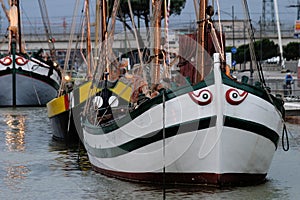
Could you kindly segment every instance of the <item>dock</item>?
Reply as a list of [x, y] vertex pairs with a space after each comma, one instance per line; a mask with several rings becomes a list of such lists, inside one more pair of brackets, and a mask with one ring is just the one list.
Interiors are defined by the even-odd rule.
[[284, 103], [284, 107], [286, 111], [286, 116], [300, 116], [300, 101], [294, 102], [293, 101], [291, 102], [288, 101]]

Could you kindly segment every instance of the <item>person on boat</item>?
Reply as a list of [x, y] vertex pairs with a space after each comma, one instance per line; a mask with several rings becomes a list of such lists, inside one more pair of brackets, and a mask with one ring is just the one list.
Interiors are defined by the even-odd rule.
[[33, 52], [32, 56], [35, 58], [40, 59], [42, 59], [44, 53], [44, 49], [42, 48], [41, 47], [38, 51], [34, 52]]
[[231, 78], [230, 66], [226, 64], [225, 69], [225, 74], [229, 77]]
[[233, 80], [237, 81], [237, 77], [233, 75], [232, 75], [230, 67], [227, 63], [223, 69], [222, 69], [226, 75], [228, 77]]
[[293, 78], [289, 70], [287, 70], [287, 73], [285, 77], [285, 81], [286, 87], [288, 91], [288, 95], [291, 95], [292, 93], [292, 89], [291, 84], [293, 84]]

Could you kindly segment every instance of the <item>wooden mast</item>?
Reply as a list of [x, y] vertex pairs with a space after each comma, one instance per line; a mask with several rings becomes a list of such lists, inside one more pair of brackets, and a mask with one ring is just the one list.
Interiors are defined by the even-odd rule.
[[102, 30], [101, 34], [102, 38], [102, 42], [105, 41], [105, 37], [106, 37], [105, 35], [107, 31], [107, 22], [106, 24], [107, 16], [107, 4], [106, 0], [102, 0], [102, 20], [101, 27], [102, 25], [101, 30]]
[[152, 76], [153, 80], [152, 81], [153, 84], [158, 84], [160, 81], [160, 64], [159, 59], [160, 49], [161, 31], [161, 7], [162, 1], [160, 0], [155, 0], [153, 1], [154, 11], [154, 52], [154, 62]]
[[99, 58], [98, 53], [99, 53], [98, 51], [100, 47], [100, 42], [99, 38], [100, 36], [102, 40], [102, 34], [103, 33], [99, 31], [100, 27], [100, 20], [102, 16], [102, 10], [100, 10], [101, 6], [101, 0], [96, 0], [96, 11], [95, 28], [95, 40], [94, 45], [95, 43], [94, 52], [94, 70], [98, 64]]
[[87, 32], [87, 60], [88, 76], [89, 78], [92, 77], [92, 72], [93, 74], [91, 67], [91, 39], [90, 37], [91, 33], [90, 26], [90, 22], [89, 5], [89, 0], [85, 0], [86, 8], [86, 13], [85, 11], [86, 16]]
[[102, 19], [101, 28], [102, 42], [105, 42], [105, 45], [102, 46], [102, 48], [105, 47], [105, 57], [103, 61], [104, 62], [103, 64], [107, 73], [107, 81], [110, 77], [111, 71], [109, 66], [107, 66], [107, 49], [107, 40], [106, 42], [107, 36], [107, 13], [108, 15], [107, 8], [107, 2], [106, 0], [102, 0]]
[[19, 52], [22, 52], [22, 42], [21, 37], [22, 39], [21, 23], [20, 9], [19, 0], [15, 0], [15, 3], [17, 7], [18, 13], [18, 36], [19, 48]]
[[[96, 43], [95, 49], [98, 49], [99, 39], [99, 27], [101, 14], [100, 9], [100, 0], [96, 0], [96, 11], [95, 16], [96, 14], [95, 25], [95, 45]], [[97, 50], [95, 50], [94, 54], [95, 58], [97, 56], [96, 53], [97, 55]]]
[[205, 58], [204, 60], [205, 52], [206, 47], [205, 49], [206, 44], [205, 42], [207, 38], [205, 31], [206, 23], [206, 9], [208, 4], [208, 0], [200, 0], [199, 10], [198, 17], [198, 29], [197, 40], [198, 44], [197, 49], [197, 56], [196, 54], [197, 60], [196, 66], [195, 83], [196, 83], [203, 80], [204, 78], [204, 70], [205, 62], [204, 64]]
[[10, 24], [11, 44], [12, 62], [13, 66], [12, 71], [12, 88], [13, 86], [12, 95], [12, 103], [13, 107], [16, 107], [16, 61], [16, 41], [18, 38], [19, 46], [19, 51], [20, 53], [22, 48], [21, 35], [21, 30], [20, 13], [19, 0], [12, 0], [11, 3], [11, 9], [13, 5], [17, 7], [17, 15], [18, 20], [17, 24], [17, 28], [18, 34], [13, 28], [12, 22], [13, 23], [11, 18], [16, 16], [10, 16]]

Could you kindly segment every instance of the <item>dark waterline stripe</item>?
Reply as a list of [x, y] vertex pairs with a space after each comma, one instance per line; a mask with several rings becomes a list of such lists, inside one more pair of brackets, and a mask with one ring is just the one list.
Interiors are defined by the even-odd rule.
[[254, 122], [241, 119], [233, 117], [227, 116], [225, 116], [224, 122], [224, 126], [235, 128], [248, 131], [262, 136], [268, 139], [273, 142], [277, 150], [278, 140], [279, 142], [279, 136], [276, 132], [269, 128], [261, 124]]
[[[97, 157], [102, 158], [110, 158], [126, 154], [130, 152], [158, 141], [163, 139], [162, 135], [163, 131], [161, 128], [161, 130], [149, 133], [143, 136], [144, 137], [137, 138], [119, 146], [108, 148], [99, 149], [89, 146], [85, 141], [85, 146], [89, 152]], [[235, 118], [227, 116], [225, 116], [224, 122], [224, 126], [235, 128], [251, 132], [262, 136], [268, 139], [273, 142], [276, 148], [278, 144], [279, 139], [279, 135], [274, 131], [263, 125], [253, 122], [245, 120]], [[172, 137], [178, 134], [182, 134], [197, 130], [201, 130], [216, 126], [216, 122], [217, 116], [212, 116], [214, 117], [204, 118], [199, 120], [195, 120], [187, 123], [184, 123], [172, 126], [165, 129], [166, 139]]]
[[[102, 158], [110, 158], [126, 154], [130, 152], [151, 144], [155, 142], [159, 141], [163, 139], [163, 129], [160, 129], [162, 130], [152, 132], [143, 136], [144, 137], [137, 138], [130, 141], [119, 146], [108, 148], [104, 148], [100, 149], [89, 146], [85, 141], [85, 146], [88, 151], [89, 152], [97, 157]], [[186, 123], [183, 123], [169, 127], [165, 129], [165, 138], [169, 138], [174, 136], [177, 135], [194, 131], [206, 129], [210, 127], [214, 127], [216, 125], [216, 121], [217, 117], [216, 116], [212, 116], [212, 117], [203, 118], [198, 120], [191, 121]]]
[[193, 173], [183, 173], [185, 172], [178, 173], [174, 173], [166, 172], [168, 173], [156, 172], [128, 172], [114, 171], [101, 168], [93, 165], [93, 168], [95, 171], [108, 176], [118, 178], [122, 180], [134, 182], [145, 183], [165, 184], [186, 185], [200, 185], [221, 187], [222, 186], [244, 186], [260, 184], [266, 181], [265, 178], [267, 174], [265, 173], [223, 173], [223, 174], [203, 172]]

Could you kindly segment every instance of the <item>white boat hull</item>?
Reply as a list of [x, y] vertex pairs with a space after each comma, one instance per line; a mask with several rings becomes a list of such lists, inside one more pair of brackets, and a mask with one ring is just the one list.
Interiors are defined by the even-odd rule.
[[[60, 78], [58, 72], [47, 65], [38, 60], [28, 60], [20, 56], [15, 57], [20, 60], [25, 61], [25, 64], [21, 65], [15, 62], [15, 68], [13, 68], [13, 63], [8, 65], [4, 65], [6, 59], [12, 59], [12, 57], [6, 57], [1, 59], [0, 70], [0, 83], [3, 87], [0, 91], [0, 106], [45, 106], [47, 102], [51, 100], [57, 96], [57, 94], [60, 82]], [[15, 74], [12, 74], [14, 70]]]
[[214, 83], [191, 92], [179, 95], [170, 99], [165, 102], [165, 110], [163, 110], [163, 103], [155, 104], [141, 114], [131, 120], [121, 119], [109, 128], [87, 124], [83, 127], [84, 145], [87, 150], [90, 161], [95, 170], [108, 175], [135, 181], [149, 182], [191, 184], [226, 185], [236, 185], [257, 184], [264, 181], [269, 169], [283, 126], [281, 113], [268, 101], [253, 94], [231, 86], [223, 82], [218, 65], [214, 70]]

